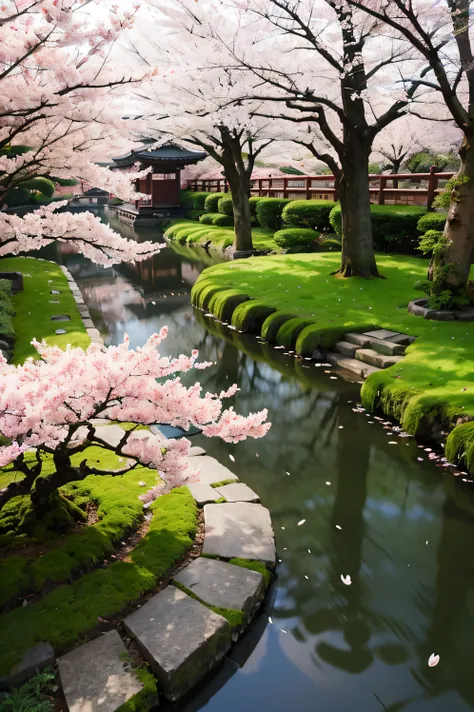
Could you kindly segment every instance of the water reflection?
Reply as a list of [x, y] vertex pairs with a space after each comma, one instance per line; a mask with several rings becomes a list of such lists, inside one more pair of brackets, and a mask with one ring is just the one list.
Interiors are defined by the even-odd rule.
[[[471, 495], [449, 474], [426, 461], [419, 463], [417, 443], [382, 428], [373, 418], [353, 410], [359, 386], [344, 379], [331, 380], [325, 369], [293, 360], [252, 338], [225, 330], [189, 307], [189, 292], [203, 264], [168, 248], [152, 260], [135, 267], [102, 270], [71, 254], [65, 257], [108, 344], [119, 342], [127, 331], [136, 346], [166, 323], [171, 331], [163, 350], [174, 355], [198, 347], [203, 359], [215, 362], [214, 367], [198, 374], [204, 386], [217, 392], [236, 381], [241, 385], [233, 404], [241, 412], [268, 407], [273, 427], [265, 439], [236, 446], [205, 440], [206, 451], [226, 463], [232, 453], [235, 473], [257, 491], [272, 514], [279, 552], [278, 585], [271, 607], [231, 659], [213, 681], [178, 707], [184, 712], [204, 709], [208, 712], [273, 711], [376, 712], [384, 709], [393, 712], [461, 712], [474, 709], [474, 677], [471, 671], [474, 648], [474, 573], [473, 569], [474, 505]], [[426, 662], [433, 651], [442, 655], [438, 668], [429, 669]], [[342, 584], [341, 575], [351, 575], [352, 586]]]

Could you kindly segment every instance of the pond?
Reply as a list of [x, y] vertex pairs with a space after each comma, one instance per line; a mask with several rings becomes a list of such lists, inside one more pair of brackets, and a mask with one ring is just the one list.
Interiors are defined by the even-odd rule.
[[[62, 258], [73, 273], [106, 344], [116, 344], [128, 333], [135, 347], [166, 323], [170, 331], [162, 352], [176, 356], [198, 347], [202, 359], [216, 362], [212, 368], [197, 374], [205, 388], [217, 392], [236, 381], [241, 386], [233, 405], [242, 413], [267, 407], [273, 427], [264, 439], [231, 445], [202, 438], [206, 451], [226, 465], [257, 492], [272, 514], [279, 560], [276, 581], [262, 614], [213, 679], [179, 706], [180, 711], [273, 712], [380, 712], [461, 712], [474, 709], [474, 499], [450, 469], [435, 466], [420, 445], [357, 408], [359, 385], [323, 366], [300, 362], [257, 343], [256, 338], [233, 334], [193, 311], [189, 301], [189, 291], [209, 257], [166, 248], [151, 261], [105, 270], [74, 254]], [[440, 665], [430, 669], [427, 663], [431, 653], [440, 654]], [[353, 585], [345, 586], [340, 577], [350, 575]]]

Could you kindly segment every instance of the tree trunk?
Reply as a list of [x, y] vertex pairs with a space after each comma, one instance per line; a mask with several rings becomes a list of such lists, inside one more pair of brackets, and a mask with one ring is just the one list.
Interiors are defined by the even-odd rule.
[[434, 293], [448, 290], [455, 294], [463, 294], [466, 290], [470, 269], [474, 255], [474, 134], [465, 136], [460, 150], [461, 168], [455, 177], [444, 235], [449, 242], [442, 252], [435, 254], [431, 268], [429, 278], [433, 280]]
[[342, 246], [341, 267], [337, 274], [345, 277], [358, 276], [366, 278], [379, 277], [373, 249], [368, 170], [368, 163], [369, 151], [364, 148], [360, 135], [347, 143], [351, 149], [350, 153], [346, 153], [342, 162], [342, 176], [340, 188], [340, 198], [342, 218]]
[[235, 236], [234, 247], [236, 251], [253, 251], [253, 247], [251, 225], [251, 216], [249, 199], [250, 195], [250, 183], [247, 176], [235, 169], [227, 171], [227, 177], [231, 191], [234, 215], [234, 228]]

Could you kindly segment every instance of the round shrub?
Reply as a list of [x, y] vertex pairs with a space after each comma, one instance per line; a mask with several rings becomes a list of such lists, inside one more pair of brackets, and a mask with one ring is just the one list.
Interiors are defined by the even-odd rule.
[[282, 226], [282, 212], [286, 205], [290, 202], [288, 199], [272, 198], [261, 198], [256, 205], [256, 213], [259, 224], [263, 227], [279, 230]]
[[295, 315], [281, 310], [279, 310], [267, 317], [262, 326], [261, 335], [262, 339], [272, 343], [276, 341], [277, 334], [281, 326], [286, 322], [295, 318]]
[[204, 202], [204, 208], [206, 212], [211, 213], [218, 213], [218, 200], [226, 194], [222, 192], [216, 192], [208, 194]]
[[313, 230], [305, 228], [287, 228], [275, 232], [274, 237], [273, 238], [277, 245], [283, 248], [288, 248], [296, 246], [310, 246], [315, 242], [318, 236], [316, 232]]
[[210, 225], [213, 224], [212, 221], [213, 217], [218, 214], [216, 213], [203, 213], [199, 219], [199, 222], [206, 225]]
[[212, 225], [222, 227], [226, 227], [233, 226], [233, 217], [219, 213], [205, 213], [201, 216], [200, 221], [201, 223], [207, 225]]
[[239, 331], [260, 334], [262, 326], [269, 315], [275, 312], [275, 309], [257, 300], [250, 300], [239, 305], [235, 310], [232, 316], [232, 325]]
[[190, 220], [196, 221], [200, 220], [201, 216], [204, 214], [202, 210], [198, 210], [190, 209], [192, 210], [188, 210], [185, 214], [185, 217]]
[[287, 204], [283, 210], [282, 214], [283, 224], [286, 226], [291, 226], [303, 228], [313, 228], [322, 231], [329, 230], [330, 225], [329, 218], [331, 211], [335, 206], [334, 201], [316, 200], [296, 200]]
[[417, 226], [417, 230], [421, 233], [425, 233], [432, 230], [444, 231], [445, 224], [447, 217], [447, 212], [428, 212], [418, 220]]
[[319, 241], [319, 246], [322, 251], [341, 251], [342, 247], [341, 241], [335, 238], [327, 238]]
[[208, 192], [190, 192], [186, 199], [190, 204], [192, 209], [197, 210], [205, 210], [205, 201], [209, 194]]
[[251, 196], [249, 199], [250, 211], [252, 216], [256, 218], [257, 218], [256, 210], [258, 202], [263, 198], [259, 196]]
[[218, 212], [223, 215], [233, 217], [233, 211], [232, 196], [229, 194], [224, 194], [218, 201]]
[[314, 320], [295, 317], [284, 323], [278, 331], [276, 339], [277, 344], [293, 350], [296, 346], [296, 342], [301, 331], [306, 327], [315, 323]]

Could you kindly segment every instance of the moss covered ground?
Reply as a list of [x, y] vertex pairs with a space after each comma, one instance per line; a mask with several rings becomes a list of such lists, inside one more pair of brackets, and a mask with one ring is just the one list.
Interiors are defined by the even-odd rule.
[[[30, 343], [33, 338], [40, 340], [45, 339], [47, 343], [65, 348], [69, 344], [85, 348], [89, 345], [90, 341], [78, 311], [77, 306], [65, 276], [59, 266], [54, 263], [29, 257], [10, 257], [1, 259], [1, 271], [17, 271], [22, 273], [24, 278], [24, 290], [13, 296], [13, 303], [16, 314], [13, 319], [13, 326], [15, 333], [15, 346], [13, 356], [13, 363], [22, 363], [28, 356], [36, 356], [36, 352]], [[72, 319], [67, 322], [54, 322], [50, 317], [56, 314], [68, 314]], [[57, 328], [65, 328], [67, 333], [62, 335], [54, 334]], [[52, 295], [51, 290], [59, 290], [60, 294]]]
[[[165, 237], [180, 244], [185, 244], [189, 246], [202, 246], [210, 242], [214, 246], [220, 249], [224, 249], [232, 245], [234, 240], [234, 232], [233, 227], [222, 227], [214, 225], [206, 225], [198, 222], [185, 219], [174, 220], [170, 227], [165, 232]], [[273, 239], [274, 230], [258, 227], [252, 227], [252, 236], [254, 248], [271, 252], [281, 252], [281, 248], [276, 243]]]
[[[426, 279], [427, 261], [418, 257], [394, 255], [378, 255], [377, 259], [380, 270], [385, 279], [364, 280], [359, 278], [341, 279], [329, 274], [339, 268], [339, 255], [320, 253], [292, 255], [271, 255], [212, 266], [203, 273], [193, 289], [192, 298], [196, 306], [212, 311], [212, 303], [219, 305], [220, 314], [229, 315], [219, 296], [227, 290], [236, 304], [235, 294], [240, 293], [250, 298], [233, 311], [238, 317], [238, 324], [245, 323], [245, 309], [251, 309], [252, 300], [276, 310], [262, 325], [252, 319], [250, 310], [248, 324], [256, 324], [257, 331], [273, 341], [289, 346], [294, 343], [297, 353], [307, 357], [318, 347], [330, 348], [348, 330], [363, 331], [371, 327], [382, 327], [416, 336], [416, 341], [407, 348], [406, 358], [395, 366], [372, 375], [362, 386], [363, 405], [373, 410], [378, 409], [399, 421], [407, 432], [417, 435], [431, 434], [433, 422], [437, 421], [451, 429], [460, 418], [474, 419], [474, 329], [471, 324], [460, 322], [433, 322], [409, 314], [406, 307], [409, 301], [420, 294], [414, 290], [415, 281]], [[296, 340], [290, 332], [288, 316], [293, 316], [293, 323], [298, 332]], [[310, 320], [310, 324], [300, 329], [302, 321]], [[456, 452], [465, 451], [458, 445]]]

